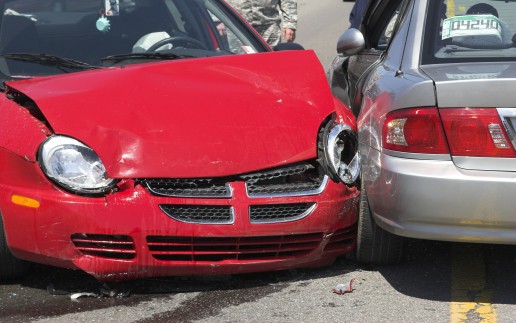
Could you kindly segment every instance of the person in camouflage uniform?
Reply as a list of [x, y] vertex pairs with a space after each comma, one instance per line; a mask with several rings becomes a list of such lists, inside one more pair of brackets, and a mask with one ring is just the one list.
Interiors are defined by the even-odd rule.
[[297, 25], [297, 0], [227, 0], [227, 2], [241, 14], [258, 32], [266, 40], [269, 45], [274, 46], [282, 41], [287, 42], [295, 41]]

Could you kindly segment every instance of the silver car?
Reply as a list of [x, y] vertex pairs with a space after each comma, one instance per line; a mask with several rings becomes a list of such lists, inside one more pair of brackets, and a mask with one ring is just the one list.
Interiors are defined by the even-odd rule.
[[462, 242], [516, 244], [516, 36], [516, 2], [487, 0], [478, 1], [464, 0], [371, 0], [359, 30], [347, 29], [338, 40], [337, 50], [340, 54], [331, 65], [328, 75], [333, 92], [350, 107], [358, 118], [359, 137], [362, 167], [361, 202], [358, 226], [357, 261], [364, 263], [382, 264], [398, 262], [402, 258], [403, 237]]

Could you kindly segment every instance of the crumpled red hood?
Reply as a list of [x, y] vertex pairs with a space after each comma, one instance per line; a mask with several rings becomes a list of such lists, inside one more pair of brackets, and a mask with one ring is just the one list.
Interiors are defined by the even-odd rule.
[[116, 178], [225, 176], [278, 166], [315, 157], [317, 133], [322, 122], [334, 109], [332, 97], [322, 67], [313, 51], [287, 51], [283, 52], [179, 60], [142, 64], [11, 82], [9, 86], [25, 94], [35, 101], [56, 133], [74, 137], [94, 149], [103, 161], [110, 177]]

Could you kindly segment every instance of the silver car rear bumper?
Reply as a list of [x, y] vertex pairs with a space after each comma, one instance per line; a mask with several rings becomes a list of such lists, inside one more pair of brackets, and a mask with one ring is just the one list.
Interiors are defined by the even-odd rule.
[[516, 172], [501, 172], [466, 170], [456, 167], [452, 160], [422, 160], [393, 157], [370, 149], [363, 173], [370, 207], [377, 224], [386, 230], [398, 235], [424, 239], [468, 242], [516, 244]]

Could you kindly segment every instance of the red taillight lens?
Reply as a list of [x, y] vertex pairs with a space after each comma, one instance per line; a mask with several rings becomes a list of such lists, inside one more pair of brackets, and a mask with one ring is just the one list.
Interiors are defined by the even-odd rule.
[[516, 153], [512, 147], [510, 140], [505, 130], [501, 120], [495, 108], [451, 108], [447, 109], [440, 109], [440, 113], [448, 142], [452, 155], [457, 156], [490, 157], [516, 157]]
[[444, 135], [437, 108], [432, 107], [426, 108], [412, 108], [393, 111], [387, 114], [383, 129], [382, 144], [384, 148], [399, 151], [415, 153], [442, 154], [449, 154], [448, 147]]

